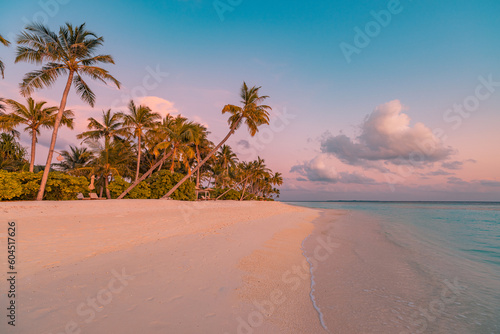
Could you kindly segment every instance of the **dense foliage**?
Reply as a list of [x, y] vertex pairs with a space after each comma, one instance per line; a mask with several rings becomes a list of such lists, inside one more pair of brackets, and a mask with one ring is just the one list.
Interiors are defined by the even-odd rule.
[[[146, 199], [151, 198], [151, 190], [150, 186], [147, 182], [143, 181], [125, 196], [125, 198], [134, 199]], [[109, 188], [111, 193], [111, 198], [116, 198], [126, 189], [130, 186], [130, 183], [126, 181], [122, 178], [118, 176], [114, 181], [109, 184]]]
[[[185, 176], [183, 174], [177, 173], [172, 174], [169, 170], [162, 170], [155, 173], [147, 180], [150, 186], [151, 192], [151, 198], [156, 199], [160, 198], [180, 180]], [[195, 185], [193, 181], [189, 180], [190, 181], [184, 183], [172, 194], [171, 198], [175, 200], [189, 200], [187, 201], [195, 200]]]
[[[42, 172], [37, 173], [25, 172], [12, 172], [0, 171], [0, 200], [34, 200], [40, 187], [40, 181], [42, 176]], [[88, 189], [89, 181], [84, 177], [76, 177], [60, 172], [49, 172], [46, 195], [46, 200], [75, 200], [78, 193], [88, 194]]]

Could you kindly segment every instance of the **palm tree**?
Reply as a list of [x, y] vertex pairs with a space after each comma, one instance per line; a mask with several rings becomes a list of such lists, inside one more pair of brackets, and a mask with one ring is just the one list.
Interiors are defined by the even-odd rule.
[[270, 176], [270, 171], [265, 165], [265, 161], [258, 156], [258, 159], [252, 162], [248, 163], [244, 163], [242, 167], [241, 167], [245, 176], [250, 176], [244, 184], [242, 190], [242, 194], [240, 198], [241, 202], [244, 198], [245, 192], [247, 185], [251, 185], [254, 194], [258, 195], [259, 189], [264, 184], [269, 184], [263, 181]]
[[106, 111], [102, 110], [102, 122], [92, 117], [88, 118], [89, 122], [87, 128], [90, 130], [77, 135], [77, 139], [84, 139], [84, 141], [94, 141], [99, 139], [104, 138], [105, 143], [109, 143], [113, 140], [117, 140], [122, 136], [126, 135], [126, 129], [122, 128], [121, 115], [118, 113], [112, 113], [111, 108]]
[[[195, 147], [195, 156], [197, 164], [200, 164], [201, 160], [202, 153], [209, 153], [213, 145], [213, 143], [207, 139], [209, 133], [206, 127], [197, 123], [193, 123], [193, 143]], [[201, 169], [198, 168], [196, 178], [196, 187], [199, 188], [200, 182], [200, 177]]]
[[[218, 161], [221, 165], [223, 169], [223, 176], [224, 176], [228, 177], [230, 168], [234, 168], [238, 162], [238, 160], [237, 155], [233, 152], [231, 147], [227, 145], [223, 145], [220, 151], [216, 153], [216, 156]], [[222, 186], [223, 188], [225, 183], [223, 183]]]
[[158, 154], [160, 150], [168, 150], [172, 151], [171, 157], [172, 163], [169, 170], [174, 174], [176, 163], [176, 161], [185, 165], [188, 171], [190, 171], [189, 164], [189, 160], [195, 156], [195, 152], [191, 146], [194, 142], [195, 130], [196, 126], [192, 122], [188, 122], [187, 119], [179, 115], [168, 122], [162, 130], [164, 131], [165, 140], [156, 145], [155, 150], [155, 154]]
[[270, 178], [270, 183], [273, 185], [277, 186], [281, 186], [283, 183], [283, 178], [281, 173], [277, 172], [275, 172]]
[[133, 173], [132, 165], [134, 161], [134, 157], [132, 149], [132, 143], [125, 139], [118, 139], [111, 142], [105, 143], [104, 146], [98, 141], [88, 142], [91, 147], [93, 153], [93, 157], [83, 169], [91, 170], [92, 175], [97, 175], [97, 180], [105, 190], [107, 198], [110, 199], [111, 195], [108, 187], [110, 178], [117, 176], [126, 177], [131, 177]]
[[[258, 131], [258, 127], [264, 124], [269, 124], [269, 110], [271, 110], [270, 106], [260, 104], [269, 97], [267, 96], [260, 96], [259, 91], [261, 87], [256, 87], [248, 88], [247, 84], [244, 81], [240, 93], [242, 107], [231, 105], [227, 105], [222, 109], [222, 113], [230, 113], [231, 115], [228, 120], [228, 124], [230, 125], [230, 131], [218, 145], [207, 155], [203, 161], [194, 168], [193, 173], [197, 171], [201, 166], [209, 160], [212, 155], [216, 153], [219, 149], [239, 127], [244, 120], [251, 136], [254, 136]], [[165, 195], [161, 198], [167, 198], [183, 183], [190, 177], [190, 173], [189, 173], [182, 179]]]
[[[154, 127], [149, 131], [146, 134], [145, 142], [150, 151], [153, 151], [153, 153], [157, 158], [160, 154], [160, 150], [156, 148], [158, 144], [168, 140], [169, 136], [168, 135], [167, 129], [171, 127], [174, 122], [185, 122], [188, 120], [180, 115], [175, 118], [168, 114], [161, 120], [163, 121], [156, 123]], [[139, 179], [135, 180], [117, 199], [122, 199], [134, 188], [152, 174], [155, 169], [162, 166], [165, 161], [173, 154], [173, 150], [169, 150], [167, 154], [167, 149], [163, 149], [163, 153], [161, 158], [156, 161], [156, 163], [151, 166], [147, 172], [142, 175]]]
[[[0, 121], [0, 130], [3, 130], [1, 131], [6, 132], [13, 136], [15, 138], [20, 138], [20, 132], [16, 130], [14, 128], [7, 124], [2, 124], [4, 123]], [[0, 119], [4, 116], [6, 115], [4, 111], [5, 109], [5, 104], [4, 106], [5, 100], [6, 99], [0, 98]]]
[[[33, 98], [29, 97], [26, 105], [11, 99], [5, 100], [12, 110], [12, 113], [0, 116], [0, 123], [2, 124], [2, 128], [8, 128], [12, 129], [21, 124], [27, 125], [24, 130], [30, 133], [31, 137], [31, 154], [29, 171], [33, 173], [34, 167], [37, 137], [40, 133], [40, 128], [53, 128], [56, 118], [57, 107], [43, 107], [47, 103], [44, 101], [35, 102]], [[69, 127], [67, 128], [73, 129], [73, 119], [74, 113], [70, 110], [64, 110], [60, 124]]]
[[89, 151], [87, 147], [80, 147], [70, 145], [70, 151], [65, 150], [61, 152], [61, 155], [64, 159], [58, 166], [60, 170], [65, 172], [72, 173], [84, 167], [93, 159], [93, 155], [91, 151]]
[[[10, 42], [5, 39], [0, 35], [0, 43], [4, 45], [5, 46], [9, 46], [10, 44]], [[3, 63], [0, 59], [0, 73], [2, 76], [3, 79], [4, 77], [4, 70], [5, 68]]]
[[26, 149], [17, 142], [14, 135], [7, 133], [0, 133], [0, 169], [11, 171], [16, 171], [22, 169], [26, 162], [25, 158], [26, 154]]
[[83, 76], [106, 83], [108, 81], [113, 83], [119, 88], [120, 84], [108, 71], [95, 65], [102, 63], [115, 64], [111, 55], [96, 55], [97, 48], [103, 44], [104, 40], [86, 29], [85, 24], [76, 27], [68, 23], [60, 28], [58, 34], [53, 32], [43, 24], [35, 23], [27, 26], [18, 38], [17, 56], [15, 62], [23, 61], [39, 65], [44, 64], [41, 69], [27, 73], [20, 84], [21, 94], [28, 97], [34, 90], [52, 86], [60, 76], [67, 75], [67, 80], [54, 125], [51, 141], [46, 164], [42, 178], [37, 200], [42, 200], [51, 164], [59, 126], [62, 119], [71, 85], [73, 84], [81, 99], [93, 107], [95, 103], [95, 95], [84, 80]]
[[160, 114], [153, 112], [149, 107], [142, 105], [136, 106], [134, 102], [130, 101], [128, 108], [129, 114], [120, 113], [123, 120], [123, 125], [127, 128], [134, 138], [137, 138], [137, 162], [136, 167], [135, 182], [139, 178], [139, 174], [141, 155], [142, 147], [141, 142], [145, 131], [149, 130], [153, 128], [157, 120], [161, 119]]

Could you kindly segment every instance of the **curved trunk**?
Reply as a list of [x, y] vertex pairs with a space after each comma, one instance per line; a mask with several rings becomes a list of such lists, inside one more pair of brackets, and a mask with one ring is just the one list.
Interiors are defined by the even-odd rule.
[[248, 177], [236, 184], [235, 186], [231, 187], [226, 191], [222, 194], [217, 197], [216, 200], [217, 200], [223, 196], [231, 190], [235, 188], [235, 187], [239, 185], [245, 181], [248, 180], [249, 176]]
[[30, 165], [29, 170], [32, 174], [34, 171], [35, 153], [37, 139], [36, 138], [36, 130], [33, 130], [32, 137], [31, 150]]
[[138, 155], [137, 160], [136, 173], [135, 180], [136, 182], [139, 176], [140, 163], [141, 155], [141, 136], [139, 133], [138, 140], [138, 144], [137, 149]]
[[59, 127], [66, 105], [67, 99], [70, 89], [74, 74], [74, 72], [70, 71], [67, 82], [61, 101], [58, 113], [56, 117], [50, 145], [46, 163], [42, 178], [40, 188], [36, 200], [43, 200], [46, 185], [51, 165]]
[[[204, 158], [202, 162], [195, 167], [191, 172], [193, 173], [199, 170], [199, 168], [209, 160], [211, 156], [215, 154], [218, 150], [229, 138], [235, 131], [236, 128], [240, 122], [242, 118], [241, 116], [235, 123], [226, 136], [208, 155]], [[174, 191], [178, 189], [180, 185], [181, 185], [190, 177], [189, 172], [185, 177], [178, 182], [172, 189], [170, 189], [168, 193], [161, 198], [165, 199], [169, 197]]]
[[242, 190], [242, 194], [239, 201], [242, 201], [244, 197], [246, 186], [247, 188], [247, 183], [248, 181], [246, 180]]
[[125, 190], [117, 199], [122, 199], [134, 188], [141, 182], [146, 179], [149, 175], [151, 175], [154, 170], [155, 169], [159, 166], [163, 164], [163, 162], [172, 154], [171, 150], [168, 154], [164, 154], [164, 156], [154, 165], [143, 175]]

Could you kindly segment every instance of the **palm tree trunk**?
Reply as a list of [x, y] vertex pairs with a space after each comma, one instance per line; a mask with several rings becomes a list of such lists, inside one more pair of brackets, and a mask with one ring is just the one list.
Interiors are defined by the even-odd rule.
[[245, 191], [247, 184], [247, 180], [246, 180], [242, 190], [242, 194], [239, 201], [242, 201], [244, 197]]
[[[193, 172], [194, 172], [198, 171], [201, 166], [209, 160], [211, 156], [215, 154], [218, 150], [229, 138], [235, 131], [238, 125], [242, 119], [242, 117], [240, 117], [231, 128], [229, 132], [223, 140], [204, 158], [202, 162], [195, 167], [192, 171]], [[178, 182], [172, 189], [170, 189], [168, 193], [162, 197], [162, 199], [166, 199], [167, 198], [176, 190], [190, 177], [189, 172], [185, 177]]]
[[110, 191], [108, 185], [109, 180], [108, 182], [109, 175], [106, 175], [105, 178], [105, 185], [106, 195], [108, 199], [111, 199], [111, 196]]
[[141, 153], [141, 136], [139, 133], [138, 140], [138, 144], [137, 148], [138, 154], [137, 160], [136, 173], [135, 180], [136, 182], [139, 176], [140, 163]]
[[35, 154], [36, 144], [36, 140], [37, 142], [36, 135], [36, 130], [33, 129], [32, 137], [31, 150], [30, 165], [29, 170], [32, 174], [34, 171]]
[[141, 182], [146, 179], [149, 175], [151, 175], [155, 168], [163, 164], [163, 162], [172, 154], [171, 150], [168, 154], [164, 154], [164, 156], [154, 165], [143, 175], [125, 190], [117, 199], [121, 199], [125, 196], [134, 188]]
[[42, 178], [40, 188], [36, 200], [39, 201], [43, 200], [46, 185], [48, 178], [51, 165], [59, 127], [66, 105], [67, 99], [70, 89], [74, 74], [74, 72], [70, 71], [65, 89], [63, 93], [58, 113], [55, 120], [52, 136], [46, 163]]
[[174, 173], [175, 165], [176, 149], [177, 148], [173, 147], [172, 163], [170, 169], [170, 170], [172, 174]]
[[221, 197], [223, 196], [231, 190], [235, 188], [235, 187], [239, 185], [248, 179], [251, 176], [248, 176], [248, 177], [238, 183], [233, 187], [231, 187], [226, 191], [222, 194], [217, 197], [216, 200], [217, 200]]
[[[199, 165], [201, 158], [199, 151], [198, 145], [196, 145], [196, 152], [197, 158], [196, 156], [197, 161], [197, 165], [198, 163]], [[197, 172], [196, 183], [196, 187], [198, 187], [199, 189], [200, 179], [200, 169], [198, 169]]]

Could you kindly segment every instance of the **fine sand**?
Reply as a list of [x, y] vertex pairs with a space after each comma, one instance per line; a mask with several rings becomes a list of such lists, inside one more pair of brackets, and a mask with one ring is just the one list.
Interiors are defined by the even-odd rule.
[[[184, 202], [153, 200], [109, 200], [105, 201], [34, 202], [0, 203], [1, 230], [0, 243], [2, 249], [6, 250], [7, 222], [13, 219], [17, 225], [16, 327], [8, 326], [3, 310], [0, 325], [0, 333], [144, 333], [325, 333], [310, 297], [311, 279], [309, 268], [301, 249], [302, 242], [314, 230], [313, 222], [321, 211], [271, 202]], [[1, 309], [7, 310], [6, 279], [1, 279]], [[6, 252], [0, 260], [2, 276], [7, 272]]]

